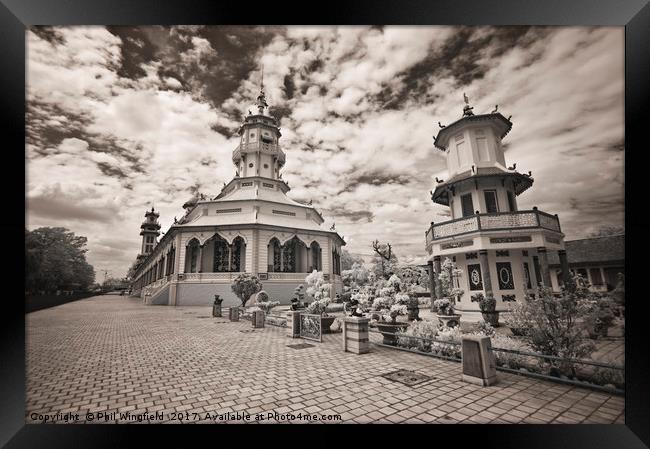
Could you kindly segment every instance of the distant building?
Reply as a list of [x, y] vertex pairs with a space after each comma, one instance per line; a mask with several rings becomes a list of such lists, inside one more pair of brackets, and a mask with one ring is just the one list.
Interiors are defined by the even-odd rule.
[[[438, 181], [432, 193], [432, 202], [449, 207], [451, 220], [431, 224], [425, 235], [429, 272], [439, 273], [443, 259], [452, 258], [463, 272], [462, 276], [454, 280], [456, 286], [464, 290], [456, 308], [462, 311], [479, 311], [478, 303], [470, 298], [479, 293], [496, 298], [497, 310], [508, 310], [511, 303], [521, 300], [539, 284], [552, 286], [552, 278], [548, 252], [557, 252], [557, 261], [568, 270], [568, 262], [558, 216], [541, 211], [535, 207], [531, 210], [519, 210], [516, 198], [533, 185], [532, 173], [518, 173], [515, 165], [507, 166], [502, 141], [512, 127], [512, 122], [496, 110], [486, 114], [475, 115], [466, 96], [462, 118], [446, 126], [439, 123], [440, 130], [434, 141], [434, 146], [445, 153], [449, 179]], [[435, 285], [431, 290], [432, 300], [441, 295], [440, 285]], [[432, 276], [433, 282], [437, 283], [437, 276]]]
[[[618, 273], [625, 274], [624, 258], [625, 254], [625, 236], [621, 235], [565, 241], [569, 267], [572, 273], [580, 274], [584, 278], [588, 280], [594, 291], [609, 291], [616, 287], [618, 280]], [[559, 259], [555, 254], [549, 254], [549, 265], [551, 269], [551, 278], [553, 287], [556, 291], [562, 284], [562, 272]]]
[[142, 226], [142, 247], [132, 285], [134, 293], [142, 296], [148, 304], [189, 305], [211, 304], [216, 293], [224, 299], [224, 305], [235, 305], [240, 302], [231, 290], [232, 280], [241, 272], [257, 274], [272, 299], [288, 303], [296, 286], [303, 284], [306, 276], [313, 270], [323, 271], [327, 280], [332, 284], [332, 296], [342, 290], [340, 258], [341, 247], [346, 244], [333, 227], [329, 230], [322, 229], [323, 217], [313, 206], [292, 200], [286, 195], [290, 188], [282, 179], [280, 171], [285, 163], [285, 154], [278, 143], [281, 133], [276, 119], [264, 113], [267, 107], [263, 87], [257, 100], [257, 115], [249, 112], [239, 130], [240, 143], [233, 152], [232, 159], [237, 171], [235, 176], [214, 199], [198, 194], [183, 205], [186, 214], [174, 223], [157, 243], [156, 238], [159, 232], [158, 215], [152, 208]]

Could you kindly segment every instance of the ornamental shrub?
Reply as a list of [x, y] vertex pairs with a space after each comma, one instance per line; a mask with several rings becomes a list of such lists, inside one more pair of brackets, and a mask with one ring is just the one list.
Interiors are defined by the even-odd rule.
[[258, 293], [262, 288], [262, 283], [260, 282], [258, 277], [249, 273], [242, 273], [235, 278], [232, 283], [231, 289], [240, 300], [243, 307], [252, 295]]
[[[589, 357], [596, 347], [586, 336], [589, 332], [589, 320], [596, 308], [592, 293], [576, 278], [575, 288], [565, 290], [559, 295], [555, 296], [550, 288], [542, 287], [538, 288], [536, 297], [526, 297], [525, 301], [511, 313], [516, 316], [516, 320], [523, 326], [525, 340], [533, 350], [544, 354], [565, 358], [582, 358]], [[551, 372], [571, 373], [575, 377], [575, 367], [568, 362], [552, 361]]]
[[[432, 321], [422, 320], [424, 321], [415, 321], [404, 331], [399, 333], [397, 345], [411, 349], [418, 350], [424, 352], [431, 352], [432, 345], [432, 341], [438, 334], [438, 325]], [[419, 338], [412, 338], [414, 337], [421, 337]]]

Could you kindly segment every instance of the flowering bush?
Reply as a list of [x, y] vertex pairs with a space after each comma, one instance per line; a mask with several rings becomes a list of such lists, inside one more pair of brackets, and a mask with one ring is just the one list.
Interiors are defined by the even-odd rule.
[[320, 314], [327, 317], [326, 308], [331, 303], [330, 293], [331, 285], [325, 282], [324, 279], [323, 272], [319, 272], [315, 270], [305, 278], [305, 280], [307, 287], [306, 291], [308, 295], [314, 298], [314, 301], [308, 305], [306, 312], [312, 314]]
[[[590, 318], [597, 308], [593, 299], [593, 295], [580, 280], [575, 278], [574, 287], [564, 290], [556, 297], [550, 288], [542, 287], [538, 288], [536, 296], [527, 298], [519, 307], [513, 308], [509, 321], [514, 320], [519, 323], [524, 333], [524, 337], [529, 346], [535, 351], [545, 354], [565, 358], [580, 358], [589, 357], [595, 348], [594, 344], [585, 337], [589, 332]], [[552, 365], [552, 371], [569, 372], [575, 376], [575, 367], [569, 363], [554, 361]]]
[[407, 314], [407, 304], [410, 298], [403, 290], [402, 283], [398, 276], [393, 275], [386, 281], [381, 280], [374, 286], [379, 295], [373, 301], [372, 306], [372, 310], [378, 312], [383, 321], [392, 323], [396, 323], [397, 316]]
[[256, 307], [260, 310], [264, 311], [267, 316], [272, 309], [281, 303], [278, 301], [270, 301], [268, 295], [264, 291], [260, 291], [256, 297]]
[[[438, 325], [432, 321], [427, 321], [426, 320], [413, 322], [404, 332], [399, 333], [397, 345], [400, 346], [424, 352], [431, 352], [432, 343], [431, 339], [435, 338], [438, 333]], [[419, 338], [412, 338], [414, 337], [421, 337]]]
[[462, 334], [459, 326], [451, 328], [447, 327], [439, 329], [436, 339], [440, 341], [432, 343], [432, 353], [446, 357], [461, 358], [461, 344], [448, 344], [444, 342], [457, 343], [461, 343]]
[[451, 299], [447, 298], [442, 298], [434, 301], [434, 305], [438, 311], [438, 315], [448, 316], [454, 314], [454, 305]]
[[341, 278], [345, 288], [346, 287], [349, 289], [356, 289], [365, 286], [369, 281], [370, 277], [370, 273], [361, 263], [355, 262], [352, 266], [350, 270], [345, 270], [341, 272]]
[[240, 300], [243, 306], [245, 306], [250, 297], [262, 289], [262, 283], [260, 282], [258, 277], [249, 273], [242, 273], [235, 278], [232, 283], [231, 289]]
[[477, 332], [482, 335], [492, 337], [494, 336], [496, 332], [493, 326], [489, 323], [481, 319], [478, 323], [478, 328]]
[[[494, 351], [496, 361], [498, 366], [504, 366], [513, 369], [518, 369], [522, 367], [526, 367], [530, 370], [534, 370], [534, 366], [530, 363], [527, 363], [527, 357], [522, 355], [511, 353], [498, 351]], [[493, 348], [497, 348], [521, 351], [531, 351], [524, 342], [504, 335], [494, 334], [491, 341]]]

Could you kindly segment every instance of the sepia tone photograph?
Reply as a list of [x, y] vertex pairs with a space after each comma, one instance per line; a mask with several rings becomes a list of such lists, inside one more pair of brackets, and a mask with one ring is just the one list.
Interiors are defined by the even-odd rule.
[[198, 423], [625, 424], [625, 27], [492, 26], [30, 26], [26, 31], [25, 423]]

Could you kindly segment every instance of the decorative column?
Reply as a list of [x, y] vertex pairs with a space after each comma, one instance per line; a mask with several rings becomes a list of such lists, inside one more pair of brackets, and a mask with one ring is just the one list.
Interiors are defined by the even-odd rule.
[[479, 257], [483, 280], [484, 289], [486, 298], [494, 298], [491, 281], [490, 268], [488, 258], [488, 250], [479, 250]]
[[232, 270], [232, 244], [228, 244], [228, 272], [231, 272]]
[[549, 269], [548, 259], [547, 255], [547, 251], [545, 247], [538, 247], [537, 252], [539, 257], [541, 274], [542, 279], [542, 284], [546, 287], [550, 288], [552, 287]]
[[559, 258], [562, 272], [562, 276], [565, 289], [570, 283], [571, 279], [570, 272], [567, 255], [566, 250], [559, 250], [558, 253]]
[[433, 265], [433, 261], [431, 260], [427, 262], [428, 267], [428, 271], [430, 283], [429, 287], [430, 293], [430, 301], [431, 299], [430, 309], [433, 313], [434, 309], [434, 302], [437, 298], [436, 297], [436, 285], [434, 272]]
[[438, 277], [441, 271], [441, 256], [435, 256], [433, 260], [434, 265], [435, 269], [434, 283], [435, 287], [435, 296], [438, 298], [442, 298], [442, 287], [440, 281]]

